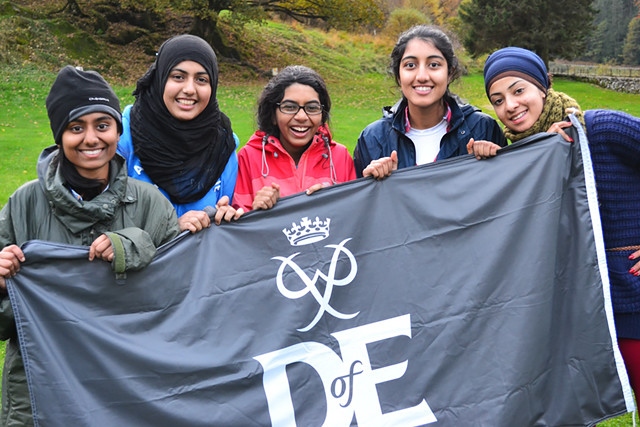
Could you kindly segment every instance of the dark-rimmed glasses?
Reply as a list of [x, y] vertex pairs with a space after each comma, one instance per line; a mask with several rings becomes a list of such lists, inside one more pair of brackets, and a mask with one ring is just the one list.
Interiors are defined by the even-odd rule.
[[281, 112], [288, 115], [293, 115], [297, 114], [300, 109], [303, 109], [307, 115], [318, 115], [322, 113], [324, 106], [317, 102], [310, 102], [302, 106], [294, 102], [283, 102], [276, 104]]

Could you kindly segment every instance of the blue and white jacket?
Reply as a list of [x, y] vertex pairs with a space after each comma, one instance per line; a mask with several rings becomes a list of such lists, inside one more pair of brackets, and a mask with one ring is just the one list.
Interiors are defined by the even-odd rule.
[[[173, 204], [179, 217], [189, 210], [202, 210], [208, 206], [214, 207], [220, 198], [225, 195], [232, 201], [238, 170], [238, 162], [236, 153], [234, 150], [221, 176], [216, 183], [206, 195], [201, 199], [197, 201], [184, 204]], [[122, 117], [123, 127], [123, 131], [118, 144], [117, 152], [123, 156], [126, 160], [128, 172], [129, 176], [155, 185], [150, 178], [145, 172], [138, 157], [135, 153], [131, 136], [130, 125], [130, 120], [131, 104], [124, 109]], [[239, 142], [238, 137], [234, 133], [234, 138], [237, 149]], [[166, 192], [162, 188], [156, 187], [168, 198], [169, 198]]]

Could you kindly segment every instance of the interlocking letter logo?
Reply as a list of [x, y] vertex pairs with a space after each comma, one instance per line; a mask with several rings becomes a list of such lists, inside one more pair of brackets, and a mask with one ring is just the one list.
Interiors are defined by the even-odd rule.
[[[277, 273], [276, 280], [278, 289], [283, 296], [293, 300], [301, 298], [310, 293], [319, 305], [319, 310], [314, 319], [305, 327], [297, 331], [306, 332], [313, 328], [326, 312], [339, 319], [352, 319], [360, 313], [358, 312], [350, 314], [341, 313], [330, 305], [330, 300], [335, 286], [341, 287], [350, 284], [357, 275], [357, 264], [354, 256], [344, 245], [351, 239], [347, 238], [337, 245], [331, 244], [324, 247], [334, 249], [330, 264], [328, 273], [317, 270], [311, 279], [300, 266], [292, 260], [301, 252], [295, 253], [287, 257], [275, 257], [271, 258], [282, 262]], [[285, 228], [283, 232], [289, 240], [292, 246], [304, 245], [322, 240], [329, 236], [329, 230], [330, 218], [322, 222], [317, 216], [314, 223], [304, 216], [299, 225], [294, 223], [290, 230]], [[283, 277], [288, 266], [303, 282], [305, 288], [298, 290], [291, 290], [285, 285]], [[344, 278], [336, 278], [338, 262], [341, 254], [345, 254], [350, 263], [349, 272]], [[320, 277], [327, 283], [323, 295], [316, 285]]]
[[[304, 332], [311, 330], [317, 323], [325, 312], [330, 314], [339, 319], [352, 319], [360, 313], [347, 314], [341, 313], [329, 305], [334, 286], [345, 286], [351, 283], [355, 277], [357, 272], [357, 264], [354, 256], [344, 245], [351, 239], [347, 238], [337, 245], [326, 245], [325, 247], [335, 249], [330, 263], [328, 275], [316, 269], [313, 278], [309, 278], [303, 270], [292, 259], [300, 253], [298, 252], [293, 254], [288, 257], [273, 257], [272, 259], [281, 261], [282, 262], [278, 270], [276, 279], [278, 289], [284, 297], [291, 299], [298, 299], [310, 293], [319, 304], [319, 310], [315, 317], [308, 326], [297, 330]], [[287, 267], [290, 267], [298, 276], [306, 287], [300, 290], [289, 290], [284, 283], [283, 275]], [[339, 279], [335, 278], [337, 265], [341, 253], [344, 253], [350, 261], [350, 269], [349, 273], [345, 278]], [[326, 283], [324, 294], [321, 294], [316, 285], [318, 278], [322, 278]]]

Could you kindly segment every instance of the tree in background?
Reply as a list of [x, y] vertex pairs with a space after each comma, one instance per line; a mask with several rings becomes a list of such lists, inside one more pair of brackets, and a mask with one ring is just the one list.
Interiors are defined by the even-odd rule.
[[472, 56], [476, 57], [510, 45], [523, 47], [533, 50], [548, 64], [549, 60], [555, 58], [572, 59], [584, 51], [586, 39], [592, 31], [592, 23], [595, 13], [590, 0], [463, 0], [459, 8], [460, 26], [460, 37], [465, 47]]
[[623, 51], [630, 21], [638, 12], [638, 5], [632, 0], [593, 0], [593, 6], [598, 11], [594, 19], [595, 30], [591, 36], [587, 38], [587, 47], [585, 53], [580, 59], [601, 63], [621, 63], [623, 59]]
[[391, 13], [398, 9], [414, 9], [419, 11], [424, 14], [429, 18], [429, 22], [442, 27], [447, 27], [449, 20], [457, 16], [458, 8], [461, 0], [381, 0], [386, 11], [386, 15], [390, 17]]
[[281, 15], [304, 23], [323, 22], [326, 28], [331, 28], [354, 31], [359, 29], [380, 28], [384, 23], [384, 16], [382, 8], [382, 0], [212, 0], [125, 0], [121, 3], [126, 7], [141, 10], [165, 10], [170, 9], [193, 17], [193, 23], [190, 32], [200, 36], [212, 44], [219, 54], [231, 58], [240, 59], [239, 53], [228, 45], [218, 25], [222, 13], [227, 13], [230, 22], [240, 26], [251, 21], [261, 21], [267, 19], [270, 13]]
[[403, 32], [415, 25], [424, 24], [431, 24], [432, 22], [428, 16], [419, 10], [412, 8], [399, 8], [393, 10], [388, 18], [385, 26], [383, 32], [386, 36], [395, 39]]
[[442, 13], [445, 17], [445, 22], [448, 22], [458, 17], [458, 11], [461, 0], [440, 0], [441, 7], [442, 9]]
[[412, 9], [417, 10], [424, 14], [429, 18], [429, 22], [438, 25], [443, 25], [445, 19], [444, 10], [442, 9], [440, 0], [404, 0], [402, 3], [402, 9]]
[[629, 23], [628, 30], [623, 51], [624, 65], [640, 65], [640, 16], [635, 16]]

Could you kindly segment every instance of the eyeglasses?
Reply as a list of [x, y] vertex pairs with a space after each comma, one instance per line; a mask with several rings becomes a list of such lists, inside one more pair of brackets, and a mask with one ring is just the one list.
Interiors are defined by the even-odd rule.
[[322, 113], [324, 106], [317, 102], [311, 102], [301, 106], [296, 103], [292, 102], [285, 102], [281, 103], [276, 103], [281, 113], [289, 115], [294, 115], [298, 113], [300, 109], [303, 109], [307, 115], [318, 115]]

